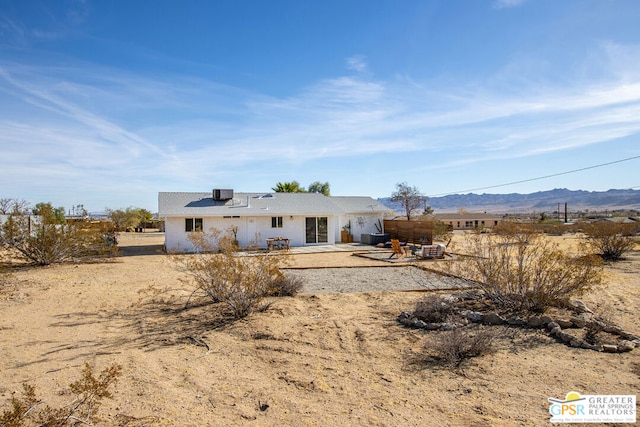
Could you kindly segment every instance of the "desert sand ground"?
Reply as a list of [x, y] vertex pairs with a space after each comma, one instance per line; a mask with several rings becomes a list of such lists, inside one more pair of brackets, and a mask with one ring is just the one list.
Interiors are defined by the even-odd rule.
[[[509, 329], [499, 341], [496, 353], [467, 361], [460, 370], [445, 369], [424, 356], [433, 333], [403, 327], [395, 320], [401, 311], [411, 310], [424, 292], [383, 290], [352, 292], [310, 292], [276, 300], [270, 309], [236, 322], [222, 316], [220, 307], [196, 304], [184, 309], [189, 289], [168, 256], [158, 251], [163, 238], [160, 233], [124, 234], [120, 239], [123, 256], [107, 262], [18, 269], [0, 294], [0, 403], [5, 409], [12, 392], [21, 390], [23, 381], [35, 385], [39, 397], [54, 406], [72, 398], [63, 392], [68, 384], [78, 378], [85, 361], [100, 370], [116, 362], [124, 368], [111, 400], [105, 400], [100, 410], [100, 425], [261, 426], [360, 426], [364, 425], [407, 426], [548, 426], [548, 397], [563, 398], [569, 390], [585, 394], [636, 394], [640, 385], [640, 349], [618, 355], [571, 348], [548, 337], [544, 331]], [[589, 306], [603, 312], [627, 330], [640, 334], [640, 251], [635, 250], [624, 261], [607, 266], [607, 287], [582, 298]], [[341, 253], [294, 255], [294, 267], [367, 267], [391, 264]]]

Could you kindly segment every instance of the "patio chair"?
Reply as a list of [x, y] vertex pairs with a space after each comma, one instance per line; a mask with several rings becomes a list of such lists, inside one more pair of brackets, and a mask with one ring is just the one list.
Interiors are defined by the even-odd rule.
[[393, 256], [397, 256], [398, 259], [402, 259], [404, 257], [408, 255], [409, 248], [405, 246], [406, 247], [402, 247], [399, 240], [397, 239], [391, 239], [392, 249], [393, 252], [389, 258], [390, 260]]

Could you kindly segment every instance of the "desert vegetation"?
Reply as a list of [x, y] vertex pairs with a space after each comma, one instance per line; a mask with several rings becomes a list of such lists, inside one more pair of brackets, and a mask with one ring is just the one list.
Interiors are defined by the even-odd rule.
[[551, 306], [566, 306], [572, 298], [577, 298], [602, 283], [602, 260], [591, 254], [582, 255], [566, 253], [535, 228], [526, 224], [507, 223], [497, 228], [495, 233], [470, 233], [463, 245], [464, 256], [459, 257], [457, 261], [446, 264], [447, 272], [476, 283], [483, 295], [500, 309], [511, 309], [518, 313], [535, 312], [542, 313]]
[[[637, 336], [616, 325], [610, 318], [595, 313], [577, 299], [594, 290], [602, 290], [604, 266], [601, 253], [594, 254], [587, 251], [603, 249], [592, 241], [592, 245], [577, 244], [581, 251], [569, 252], [555, 244], [535, 225], [518, 223], [506, 223], [491, 233], [469, 233], [458, 249], [462, 249], [455, 261], [443, 263], [442, 267], [446, 273], [469, 281], [475, 285], [472, 290], [447, 296], [432, 294], [419, 300], [412, 311], [402, 312], [397, 319], [404, 325], [433, 331], [427, 339], [426, 352], [447, 365], [458, 369], [465, 360], [491, 353], [496, 340], [505, 338], [506, 327], [546, 328], [552, 337], [573, 347], [612, 352], [630, 351], [635, 345], [631, 340], [639, 341]], [[619, 227], [605, 226], [586, 235], [585, 239], [606, 235], [605, 241], [620, 239], [633, 233], [622, 233]], [[582, 333], [567, 333], [563, 328], [582, 328]]]
[[64, 216], [64, 210], [60, 208], [54, 208], [50, 203], [38, 204], [34, 210], [35, 216], [30, 216], [18, 211], [10, 215], [0, 230], [0, 244], [20, 257], [28, 261], [40, 265], [48, 265], [80, 258], [113, 254], [117, 250], [115, 232], [110, 223], [67, 222]]
[[417, 187], [408, 185], [406, 182], [396, 183], [396, 190], [391, 195], [390, 200], [402, 207], [407, 220], [411, 220], [411, 218], [415, 216], [414, 213], [419, 212], [419, 214], [429, 213], [427, 204], [428, 198], [422, 194]]
[[584, 235], [583, 247], [585, 251], [597, 254], [607, 261], [616, 261], [621, 259], [625, 253], [633, 249], [638, 241], [638, 232], [640, 232], [640, 225], [631, 223], [599, 222], [595, 223], [586, 224], [583, 229]]
[[221, 303], [227, 306], [235, 318], [242, 318], [257, 310], [265, 310], [270, 304], [268, 298], [274, 296], [293, 296], [303, 287], [301, 281], [286, 277], [280, 268], [286, 263], [286, 255], [256, 251], [251, 247], [247, 248], [249, 252], [240, 252], [232, 230], [223, 231], [213, 228], [206, 232], [193, 232], [188, 236], [195, 249], [195, 255], [176, 255], [174, 259], [179, 270], [187, 274], [194, 288], [193, 294], [204, 295], [214, 303]]
[[460, 368], [463, 363], [469, 359], [477, 357], [481, 357], [492, 353], [497, 350], [494, 344], [495, 339], [499, 336], [499, 332], [494, 328], [481, 325], [476, 325], [470, 328], [455, 328], [438, 333], [432, 341], [428, 341], [425, 345], [426, 354], [434, 353], [437, 360], [446, 366], [454, 368]]
[[125, 231], [134, 229], [142, 224], [150, 221], [154, 216], [147, 210], [142, 208], [128, 207], [125, 209], [107, 209], [107, 214], [116, 231]]
[[86, 362], [80, 379], [71, 383], [67, 391], [75, 396], [73, 400], [59, 407], [50, 406], [38, 398], [34, 385], [23, 383], [22, 396], [18, 397], [13, 395], [10, 400], [10, 409], [4, 410], [0, 416], [0, 426], [7, 427], [37, 426], [54, 427], [62, 427], [80, 425], [91, 425], [97, 418], [97, 414], [102, 400], [106, 398], [112, 398], [111, 388], [114, 386], [122, 372], [122, 366], [114, 364], [106, 368], [96, 377], [93, 372], [93, 368]]

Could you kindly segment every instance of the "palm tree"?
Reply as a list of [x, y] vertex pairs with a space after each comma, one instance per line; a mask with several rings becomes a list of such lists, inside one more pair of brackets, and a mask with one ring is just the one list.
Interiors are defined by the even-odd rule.
[[306, 192], [306, 190], [302, 187], [300, 185], [297, 181], [290, 182], [278, 182], [275, 187], [271, 189], [276, 192], [295, 193]]

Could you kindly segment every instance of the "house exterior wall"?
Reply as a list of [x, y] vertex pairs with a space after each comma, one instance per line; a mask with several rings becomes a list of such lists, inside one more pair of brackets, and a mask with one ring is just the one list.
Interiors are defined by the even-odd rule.
[[[350, 230], [356, 241], [360, 240], [360, 235], [379, 232], [375, 225], [381, 224], [384, 216], [390, 210], [368, 196], [343, 196], [331, 197], [316, 193], [236, 193], [233, 199], [219, 199], [206, 192], [159, 192], [158, 197], [159, 216], [165, 219], [165, 247], [171, 251], [192, 251], [193, 247], [188, 238], [190, 231], [186, 231], [185, 220], [191, 218], [190, 225], [201, 227], [205, 231], [215, 228], [228, 233], [231, 226], [237, 227], [236, 241], [243, 247], [255, 242], [260, 247], [266, 247], [266, 239], [278, 237], [288, 238], [292, 247], [317, 244], [322, 245], [333, 244], [342, 240], [341, 232], [343, 227], [350, 224]], [[321, 232], [323, 239], [307, 241], [308, 225], [312, 231], [316, 226], [324, 232], [325, 221], [308, 221], [309, 218], [326, 218], [326, 236]], [[272, 222], [272, 218], [276, 218], [274, 227]]]
[[380, 233], [376, 226], [377, 223], [381, 228], [382, 227], [384, 215], [380, 213], [374, 213], [372, 214], [349, 214], [341, 215], [337, 224], [335, 241], [340, 243], [341, 239], [340, 233], [345, 226], [349, 224], [351, 225], [350, 232], [353, 236], [354, 242], [360, 242], [362, 234]]
[[[203, 229], [208, 232], [212, 227], [230, 234], [229, 227], [238, 226], [237, 240], [240, 246], [244, 247], [256, 243], [261, 248], [266, 248], [266, 239], [277, 237], [290, 238], [290, 246], [306, 246], [305, 222], [308, 216], [294, 215], [282, 215], [282, 227], [272, 228], [272, 216], [256, 216], [228, 218], [218, 217], [203, 217]], [[189, 232], [185, 231], [185, 217], [167, 217], [165, 223], [165, 242], [166, 250], [178, 252], [193, 252], [193, 247], [188, 238]], [[337, 221], [335, 216], [320, 215], [328, 218], [328, 242], [320, 244], [336, 244], [336, 225]]]

